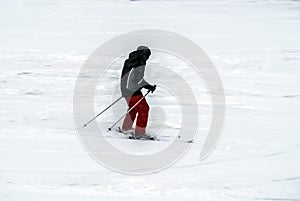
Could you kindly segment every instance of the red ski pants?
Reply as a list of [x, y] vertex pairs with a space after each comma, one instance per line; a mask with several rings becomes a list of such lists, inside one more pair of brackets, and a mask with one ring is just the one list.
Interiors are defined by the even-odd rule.
[[128, 106], [129, 107], [128, 110], [134, 106], [139, 100], [143, 98], [139, 104], [138, 104], [128, 113], [127, 114], [124, 120], [122, 128], [124, 130], [132, 129], [132, 126], [137, 116], [135, 131], [135, 133], [142, 134], [144, 135], [148, 120], [149, 108], [149, 106], [145, 99], [142, 95], [136, 95], [134, 96], [125, 98]]

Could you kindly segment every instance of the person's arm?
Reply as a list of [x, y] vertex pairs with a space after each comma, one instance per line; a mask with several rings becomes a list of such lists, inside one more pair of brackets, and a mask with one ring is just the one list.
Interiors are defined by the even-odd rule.
[[143, 87], [147, 85], [151, 85], [143, 78], [139, 81], [138, 85], [141, 87]]
[[155, 86], [150, 85], [144, 78], [145, 64], [144, 66], [140, 66], [136, 68], [133, 68], [128, 77], [127, 88], [130, 90], [135, 91], [139, 90], [144, 87], [145, 88], [153, 92], [155, 90]]
[[145, 85], [150, 84], [143, 79], [144, 75], [145, 65], [144, 66], [140, 66], [132, 69], [128, 77], [127, 86], [127, 88], [133, 91], [136, 91], [143, 87]]

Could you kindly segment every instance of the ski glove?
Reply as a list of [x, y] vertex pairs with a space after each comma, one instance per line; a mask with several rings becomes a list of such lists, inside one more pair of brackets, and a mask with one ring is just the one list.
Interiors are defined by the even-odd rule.
[[144, 88], [147, 89], [153, 93], [155, 91], [156, 87], [156, 85], [152, 85], [148, 84], [149, 85], [145, 85]]

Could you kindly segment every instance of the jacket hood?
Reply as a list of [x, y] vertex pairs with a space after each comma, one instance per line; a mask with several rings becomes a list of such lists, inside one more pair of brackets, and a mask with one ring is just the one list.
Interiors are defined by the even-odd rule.
[[138, 59], [139, 58], [139, 54], [138, 51], [134, 51], [129, 54], [129, 59]]
[[148, 57], [152, 54], [151, 53], [150, 49], [146, 46], [139, 46], [137, 49], [137, 50], [141, 56], [145, 56]]
[[140, 46], [137, 48], [138, 49], [134, 51], [129, 54], [129, 59], [132, 60], [138, 59], [143, 60], [145, 60], [145, 55], [147, 59], [146, 60], [148, 59], [151, 54], [151, 52], [149, 48], [145, 46]]

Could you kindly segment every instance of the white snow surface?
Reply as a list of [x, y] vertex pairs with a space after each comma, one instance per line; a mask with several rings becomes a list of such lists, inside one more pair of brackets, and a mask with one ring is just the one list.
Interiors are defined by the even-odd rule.
[[[0, 6], [0, 158], [0, 201], [37, 201], [44, 200], [70, 201], [171, 200], [239, 201], [258, 200], [272, 200], [293, 201], [300, 200], [300, 137], [299, 133], [300, 107], [299, 69], [300, 59], [300, 1], [268, 0], [263, 1], [241, 0], [164, 1], [160, 0], [131, 1], [123, 0], [102, 1], [98, 0], [20, 0], [10, 1], [0, 0]], [[126, 175], [114, 172], [101, 166], [85, 151], [78, 138], [73, 119], [73, 93], [76, 78], [85, 60], [97, 47], [109, 39], [126, 32], [146, 28], [161, 29], [173, 31], [188, 37], [197, 43], [209, 56], [215, 64], [224, 85], [226, 96], [226, 121], [221, 140], [212, 154], [205, 161], [199, 161], [199, 153], [208, 128], [211, 112], [209, 96], [202, 84], [197, 83], [194, 89], [199, 96], [200, 126], [198, 136], [188, 153], [176, 164], [162, 172], [140, 176]], [[178, 116], [180, 111], [171, 95], [158, 88], [157, 92], [148, 97], [151, 107], [149, 131], [155, 132], [157, 121], [160, 117], [154, 114], [162, 108], [166, 111], [166, 125], [175, 131], [180, 122]], [[162, 142], [135, 142], [117, 139], [109, 139], [113, 145], [127, 152], [141, 154], [157, 151], [167, 145]], [[95, 99], [95, 114], [111, 101], [111, 90], [98, 88]], [[110, 112], [97, 119], [98, 124], [104, 128], [114, 122]], [[163, 62], [168, 65], [176, 63], [175, 58], [160, 58], [158, 54], [149, 61], [154, 65]], [[159, 79], [168, 79], [163, 75], [152, 78], [150, 74], [147, 81], [159, 84]], [[118, 82], [119, 74], [108, 78], [107, 87], [113, 82]], [[121, 108], [125, 111], [125, 102], [120, 102]]]

